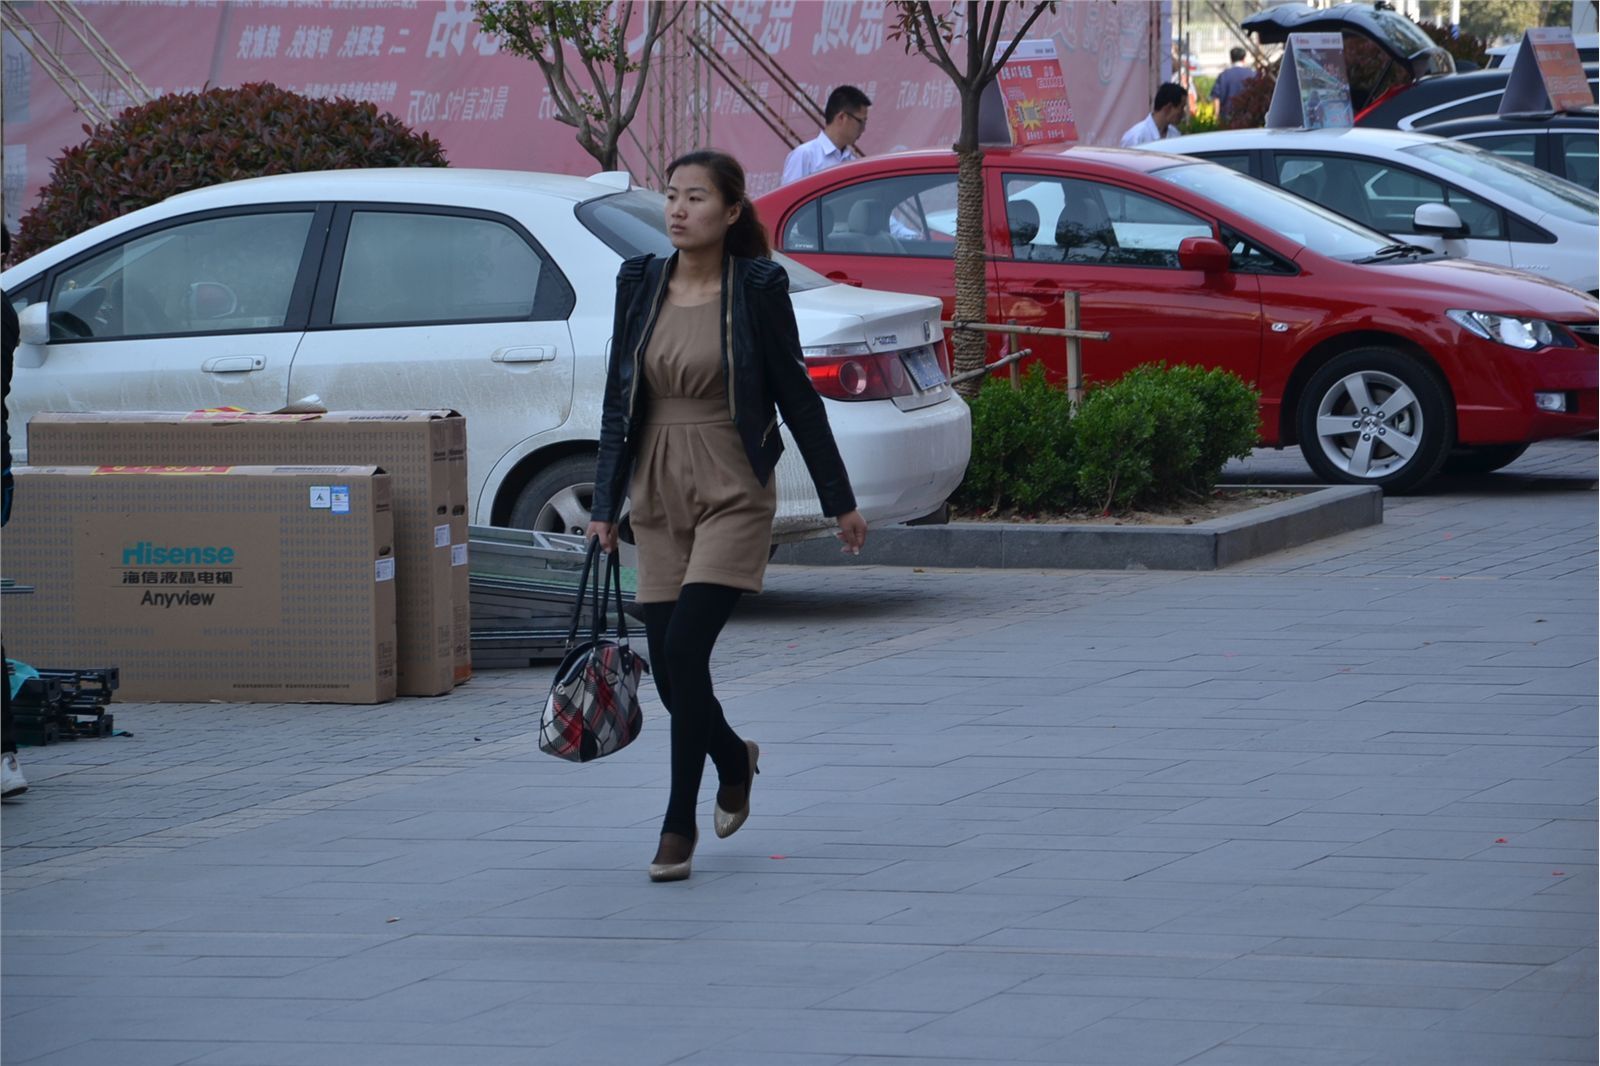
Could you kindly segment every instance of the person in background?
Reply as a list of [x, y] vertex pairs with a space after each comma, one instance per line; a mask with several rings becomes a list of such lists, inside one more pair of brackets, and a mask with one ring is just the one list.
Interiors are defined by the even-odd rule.
[[1181, 85], [1169, 82], [1159, 86], [1156, 92], [1151, 113], [1126, 131], [1121, 137], [1120, 146], [1124, 148], [1132, 148], [1142, 144], [1181, 136], [1178, 125], [1186, 115], [1188, 104], [1187, 90]]
[[1231, 65], [1220, 74], [1210, 92], [1210, 99], [1217, 103], [1219, 119], [1227, 120], [1233, 100], [1255, 76], [1255, 71], [1244, 63], [1248, 54], [1243, 47], [1234, 46], [1229, 53]]
[[780, 184], [784, 185], [843, 163], [859, 158], [855, 145], [866, 128], [871, 101], [858, 87], [841, 84], [830, 93], [824, 111], [825, 126], [816, 138], [798, 145], [787, 155]]
[[[8, 523], [13, 491], [9, 430], [8, 396], [13, 370], [14, 351], [20, 341], [20, 327], [17, 314], [9, 298], [0, 297], [0, 310], [3, 314], [3, 376], [0, 380], [0, 436], [3, 440], [3, 471], [0, 476], [3, 493], [0, 497], [0, 525]], [[9, 798], [27, 791], [28, 785], [18, 763], [11, 699], [11, 677], [9, 667], [0, 672], [0, 798]], [[10, 237], [8, 228], [0, 226], [0, 255], [9, 256]], [[0, 647], [0, 663], [4, 663], [4, 651]]]

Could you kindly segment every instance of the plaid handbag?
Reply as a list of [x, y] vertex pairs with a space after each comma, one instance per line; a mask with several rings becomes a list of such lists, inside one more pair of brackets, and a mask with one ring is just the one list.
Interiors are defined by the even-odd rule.
[[[553, 681], [540, 723], [539, 746], [542, 751], [569, 761], [586, 762], [614, 753], [632, 742], [641, 732], [644, 720], [637, 695], [642, 673], [649, 670], [646, 660], [630, 649], [622, 606], [620, 564], [614, 551], [603, 565], [599, 560], [599, 538], [593, 538], [590, 545], [579, 586], [565, 654]], [[593, 577], [592, 623], [588, 641], [576, 643], [591, 573]], [[607, 627], [606, 593], [614, 593], [617, 623], [615, 640], [602, 635]]]

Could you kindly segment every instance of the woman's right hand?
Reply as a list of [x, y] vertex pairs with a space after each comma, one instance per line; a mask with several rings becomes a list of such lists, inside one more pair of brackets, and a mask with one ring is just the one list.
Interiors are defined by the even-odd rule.
[[586, 542], [598, 537], [603, 551], [611, 553], [616, 551], [618, 540], [617, 527], [615, 523], [596, 521], [591, 521], [587, 527], [585, 535]]

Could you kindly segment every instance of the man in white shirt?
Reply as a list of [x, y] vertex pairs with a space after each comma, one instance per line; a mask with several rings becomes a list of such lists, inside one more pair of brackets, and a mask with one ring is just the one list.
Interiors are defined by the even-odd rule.
[[1160, 85], [1155, 95], [1151, 113], [1126, 131], [1122, 136], [1120, 146], [1124, 148], [1132, 148], [1142, 144], [1181, 136], [1178, 124], [1185, 116], [1188, 104], [1187, 91], [1182, 85], [1170, 82]]
[[785, 161], [780, 184], [784, 185], [859, 157], [854, 147], [866, 127], [871, 101], [860, 89], [849, 85], [837, 86], [830, 94], [824, 110], [825, 126], [816, 138], [801, 144], [792, 150]]

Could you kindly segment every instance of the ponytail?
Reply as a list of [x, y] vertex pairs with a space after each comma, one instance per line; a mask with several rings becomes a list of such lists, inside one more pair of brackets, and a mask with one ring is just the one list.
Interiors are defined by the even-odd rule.
[[735, 158], [727, 153], [712, 149], [700, 149], [684, 154], [673, 161], [666, 170], [667, 179], [682, 166], [694, 165], [706, 168], [724, 203], [740, 207], [740, 213], [725, 235], [724, 247], [727, 254], [749, 258], [770, 258], [771, 246], [767, 230], [760, 220], [754, 204], [747, 195], [744, 169]]
[[741, 212], [726, 234], [725, 247], [728, 254], [749, 258], [770, 258], [771, 248], [767, 229], [760, 221], [754, 203], [746, 196], [739, 201]]

